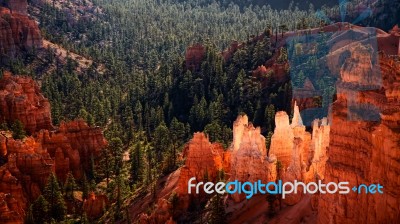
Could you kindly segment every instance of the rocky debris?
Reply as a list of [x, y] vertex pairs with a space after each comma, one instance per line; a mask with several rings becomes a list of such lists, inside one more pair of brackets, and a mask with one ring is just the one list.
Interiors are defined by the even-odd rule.
[[5, 72], [2, 79], [0, 81], [0, 117], [1, 121], [11, 123], [17, 120], [21, 121], [24, 125], [25, 129], [28, 133], [33, 133], [42, 129], [47, 129], [52, 130], [53, 128], [51, 118], [50, 102], [41, 93], [39, 87], [33, 79], [27, 77], [13, 76], [9, 72]]

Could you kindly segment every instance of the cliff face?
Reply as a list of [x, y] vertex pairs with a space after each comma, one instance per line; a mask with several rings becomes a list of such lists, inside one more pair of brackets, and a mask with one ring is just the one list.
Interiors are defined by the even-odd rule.
[[[332, 124], [329, 151], [328, 149], [329, 159], [326, 165], [325, 181], [349, 181], [351, 187], [363, 184], [382, 184], [384, 194], [358, 194], [351, 192], [345, 195], [338, 194], [330, 195], [320, 195], [318, 218], [319, 223], [394, 223], [400, 221], [400, 202], [399, 198], [400, 190], [400, 169], [400, 131], [400, 95], [399, 91], [400, 81], [400, 67], [398, 61], [380, 54], [379, 65], [373, 67], [379, 67], [382, 78], [382, 86], [377, 89], [363, 90], [370, 83], [364, 83], [370, 73], [361, 71], [363, 73], [352, 73], [353, 68], [367, 68], [370, 64], [356, 66], [356, 62], [363, 62], [353, 57], [348, 60], [348, 66], [341, 68], [341, 79], [338, 84], [338, 98], [332, 107]], [[354, 49], [352, 54], [357, 57], [358, 53]], [[357, 108], [365, 108], [358, 112]]]
[[0, 3], [0, 49], [1, 61], [2, 63], [7, 62], [9, 57], [14, 57], [22, 51], [29, 50], [35, 48], [42, 48], [42, 39], [38, 25], [34, 20], [29, 18], [27, 14], [27, 0], [14, 0], [10, 1], [2, 0]]
[[7, 122], [11, 123], [17, 120], [21, 121], [24, 125], [25, 129], [28, 133], [33, 133], [42, 129], [53, 129], [51, 121], [50, 106], [49, 102], [40, 92], [38, 85], [31, 78], [12, 76], [9, 72], [5, 72], [2, 79], [0, 81], [0, 118], [1, 122]]

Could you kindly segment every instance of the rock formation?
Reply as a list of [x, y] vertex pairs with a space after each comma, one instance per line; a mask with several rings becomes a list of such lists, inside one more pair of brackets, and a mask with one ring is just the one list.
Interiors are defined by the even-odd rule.
[[0, 4], [6, 7], [0, 7], [0, 54], [1, 58], [0, 63], [8, 62], [9, 57], [14, 57], [23, 51], [30, 50], [34, 48], [42, 48], [42, 39], [38, 25], [34, 20], [29, 18], [26, 11], [27, 7], [27, 0], [11, 0], [13, 1], [1, 0]]
[[[306, 127], [303, 125], [298, 106], [295, 104], [293, 122], [290, 125], [288, 115], [284, 112], [278, 112], [276, 115], [276, 128], [272, 138], [271, 148], [268, 156], [264, 138], [261, 134], [260, 128], [256, 128], [248, 121], [248, 117], [245, 114], [238, 117], [233, 126], [233, 140], [232, 144], [228, 150], [224, 152], [220, 145], [210, 143], [207, 137], [202, 133], [196, 133], [193, 138], [184, 149], [185, 166], [181, 168], [177, 191], [181, 199], [185, 197], [186, 206], [182, 206], [187, 209], [188, 199], [188, 180], [192, 177], [196, 177], [194, 183], [206, 180], [215, 182], [217, 178], [218, 172], [222, 170], [226, 171], [225, 180], [245, 182], [247, 181], [252, 182], [260, 180], [265, 183], [281, 179], [284, 181], [292, 181], [297, 180], [307, 182], [313, 181], [324, 178], [324, 168], [326, 160], [326, 151], [329, 141], [329, 135], [330, 127], [326, 119], [314, 121], [312, 134], [306, 131]], [[301, 193], [285, 200], [286, 204], [296, 204], [301, 198]], [[245, 199], [245, 194], [230, 195], [235, 202], [239, 202]], [[277, 171], [277, 162], [281, 163], [281, 170]]]
[[35, 134], [35, 137], [40, 144], [45, 148], [52, 158], [55, 158], [55, 170], [58, 178], [65, 180], [69, 170], [71, 171], [76, 179], [82, 179], [84, 170], [89, 171], [92, 158], [92, 156], [94, 160], [98, 157], [100, 152], [107, 144], [100, 128], [90, 127], [82, 120], [76, 120], [68, 123], [62, 122], [59, 128], [54, 131], [43, 130]]
[[[47, 183], [50, 173], [55, 172], [60, 182], [65, 182], [67, 173], [71, 171], [76, 179], [80, 180], [85, 172], [89, 171], [92, 159], [96, 163], [96, 159], [102, 149], [106, 147], [107, 143], [100, 128], [88, 126], [82, 119], [65, 123], [61, 123], [59, 127], [53, 127], [51, 123], [50, 108], [49, 102], [40, 92], [39, 88], [31, 78], [23, 77], [13, 77], [8, 73], [6, 73], [0, 81], [0, 109], [2, 121], [12, 122], [17, 119], [23, 122], [27, 131], [34, 134], [21, 140], [16, 140], [11, 137], [11, 133], [1, 131], [0, 136], [0, 158], [5, 159], [6, 163], [0, 167], [0, 203], [0, 223], [22, 223], [29, 202], [34, 201], [41, 193]], [[103, 196], [94, 196], [87, 201], [85, 206], [91, 218], [97, 218], [104, 210], [97, 207], [98, 202], [107, 203]]]
[[[289, 122], [289, 118], [286, 112], [277, 112], [275, 119], [276, 126], [271, 139], [271, 145], [269, 151], [269, 157], [276, 157], [280, 164], [281, 168], [279, 172], [280, 177], [277, 179], [282, 179], [283, 182], [292, 182], [296, 180], [306, 183], [324, 178], [325, 169], [324, 168], [327, 158], [326, 153], [327, 148], [329, 145], [329, 137], [330, 127], [326, 118], [319, 120], [314, 120], [312, 128], [312, 134], [306, 131], [306, 128], [303, 124], [299, 109], [295, 101], [292, 123]], [[285, 199], [285, 203], [291, 205], [295, 204], [301, 200], [301, 194], [291, 194]]]
[[[363, 82], [350, 84], [347, 82], [367, 74], [353, 74], [346, 69], [356, 68], [356, 64], [342, 68], [342, 76], [355, 76], [342, 79], [338, 84], [338, 96], [332, 107], [332, 120], [329, 149], [329, 159], [326, 164], [325, 181], [348, 181], [351, 187], [363, 184], [379, 184], [383, 186], [384, 194], [357, 194], [352, 191], [348, 194], [333, 194], [319, 195], [318, 223], [397, 223], [400, 219], [400, 190], [399, 168], [400, 164], [400, 136], [399, 132], [400, 122], [400, 96], [399, 92], [400, 80], [400, 67], [397, 60], [380, 54], [379, 64], [382, 81], [382, 88], [361, 91]], [[356, 116], [355, 120], [349, 114], [358, 112], [349, 107], [349, 98], [359, 105], [369, 104], [379, 111], [362, 110], [361, 113], [370, 112], [377, 113], [379, 120], [371, 120], [364, 116]], [[369, 65], [359, 65], [359, 67], [366, 67]]]
[[[248, 117], [245, 115], [238, 117], [233, 126], [233, 142], [230, 149], [231, 153], [231, 157], [230, 180], [234, 181], [237, 180], [241, 182], [245, 182], [247, 181], [252, 182], [260, 180], [264, 182], [275, 181], [276, 177], [276, 171], [275, 160], [267, 158], [267, 152], [265, 142], [265, 138], [261, 135], [261, 131], [259, 127], [255, 128], [252, 124], [248, 122]], [[243, 200], [245, 195], [239, 195], [237, 194], [232, 196], [236, 202]]]
[[11, 123], [17, 120], [21, 121], [24, 125], [25, 129], [28, 133], [33, 133], [42, 129], [53, 129], [51, 121], [50, 104], [48, 100], [42, 95], [38, 86], [32, 78], [13, 76], [9, 72], [5, 72], [2, 79], [0, 81], [0, 118], [1, 122], [6, 122]]
[[210, 181], [216, 181], [219, 171], [223, 170], [223, 148], [220, 144], [216, 143], [210, 143], [208, 137], [203, 133], [195, 133], [193, 137], [190, 141], [186, 146], [184, 150], [185, 164], [181, 169], [180, 174], [178, 185], [178, 189], [177, 193], [180, 195], [188, 195], [188, 180], [194, 176], [197, 180], [192, 182], [195, 183], [200, 182], [206, 179]]
[[1, 223], [6, 224], [23, 224], [24, 222], [24, 213], [17, 200], [10, 194], [5, 194], [0, 192], [0, 217]]

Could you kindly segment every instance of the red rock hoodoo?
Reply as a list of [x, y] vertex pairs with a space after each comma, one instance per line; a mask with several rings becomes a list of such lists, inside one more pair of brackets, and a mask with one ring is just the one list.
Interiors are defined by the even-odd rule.
[[0, 121], [11, 123], [17, 120], [21, 121], [24, 125], [25, 129], [28, 133], [33, 133], [42, 129], [53, 129], [52, 124], [50, 110], [51, 112], [49, 101], [41, 94], [40, 89], [33, 79], [25, 77], [12, 76], [10, 72], [5, 72], [2, 79], [0, 81]]
[[[326, 118], [314, 121], [312, 133], [307, 132], [299, 113], [299, 108], [295, 104], [295, 112], [292, 124], [289, 123], [289, 118], [285, 112], [278, 112], [276, 116], [276, 128], [272, 139], [271, 148], [268, 156], [264, 138], [261, 134], [260, 128], [256, 128], [248, 121], [248, 117], [245, 115], [238, 117], [233, 126], [233, 140], [232, 144], [228, 150], [224, 151], [220, 145], [210, 143], [207, 137], [202, 133], [196, 133], [193, 138], [186, 147], [184, 152], [185, 162], [185, 166], [181, 168], [177, 190], [181, 198], [188, 196], [188, 180], [193, 177], [197, 177], [193, 183], [204, 181], [206, 175], [209, 181], [215, 181], [219, 170], [225, 171], [225, 176], [226, 180], [245, 182], [247, 181], [252, 182], [259, 180], [265, 182], [276, 181], [277, 178], [287, 181], [292, 181], [296, 180], [307, 182], [324, 179], [325, 163], [327, 159], [326, 150], [328, 146], [330, 126], [329, 126]], [[245, 194], [230, 195], [235, 202], [239, 202], [245, 199]], [[296, 199], [289, 198], [284, 201], [288, 204], [296, 204], [301, 198], [300, 194]], [[278, 177], [277, 170], [277, 161], [281, 161], [282, 167], [281, 176]]]
[[42, 48], [42, 39], [38, 25], [34, 20], [28, 17], [27, 12], [27, 0], [11, 0], [13, 1], [0, 0], [0, 62], [7, 62], [9, 57], [14, 57], [19, 54], [20, 51], [30, 50], [34, 48]]

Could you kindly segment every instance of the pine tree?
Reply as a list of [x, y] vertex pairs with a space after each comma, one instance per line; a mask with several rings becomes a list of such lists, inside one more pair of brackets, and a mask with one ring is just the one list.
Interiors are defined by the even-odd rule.
[[86, 212], [84, 212], [82, 217], [81, 220], [81, 224], [89, 224], [90, 223], [87, 216]]
[[113, 157], [114, 164], [113, 165], [113, 171], [115, 175], [119, 175], [120, 172], [122, 168], [122, 164], [123, 148], [123, 144], [121, 139], [117, 137], [116, 138], [112, 138], [109, 144], [109, 150], [110, 150]]
[[82, 197], [83, 199], [87, 199], [89, 194], [90, 187], [87, 179], [86, 174], [84, 174], [82, 184]]
[[35, 224], [35, 222], [33, 214], [33, 205], [30, 205], [26, 215], [25, 222], [23, 223], [28, 224]]
[[47, 221], [48, 217], [48, 208], [49, 204], [45, 198], [41, 194], [33, 204], [32, 207], [33, 219], [35, 223], [44, 223]]
[[25, 137], [26, 133], [24, 129], [24, 127], [23, 123], [19, 120], [15, 120], [13, 124], [12, 125], [11, 129], [13, 133], [13, 138], [16, 139], [23, 139]]
[[136, 184], [142, 180], [143, 165], [143, 142], [139, 141], [132, 146], [130, 150], [130, 165], [131, 163], [130, 170], [130, 182], [131, 186], [135, 184]]
[[56, 221], [60, 221], [64, 220], [66, 213], [66, 208], [64, 200], [62, 196], [61, 192], [56, 176], [52, 173], [49, 178], [46, 186], [44, 190], [44, 196], [49, 203], [49, 216], [50, 218], [54, 218]]
[[267, 131], [269, 132], [273, 131], [273, 129], [275, 125], [275, 120], [274, 122], [275, 114], [275, 108], [273, 104], [270, 104], [265, 108], [264, 117], [267, 127]]
[[67, 178], [64, 186], [65, 190], [65, 192], [66, 198], [71, 199], [73, 199], [73, 193], [77, 186], [74, 178], [71, 172], [69, 172], [67, 176]]
[[218, 194], [216, 194], [211, 200], [211, 214], [210, 223], [213, 224], [223, 224], [227, 223], [226, 218], [225, 205], [224, 207], [222, 196]]
[[176, 167], [176, 160], [177, 148], [183, 144], [185, 135], [185, 126], [184, 124], [180, 122], [174, 117], [171, 122], [169, 131], [172, 142], [172, 161], [173, 159], [172, 169]]

